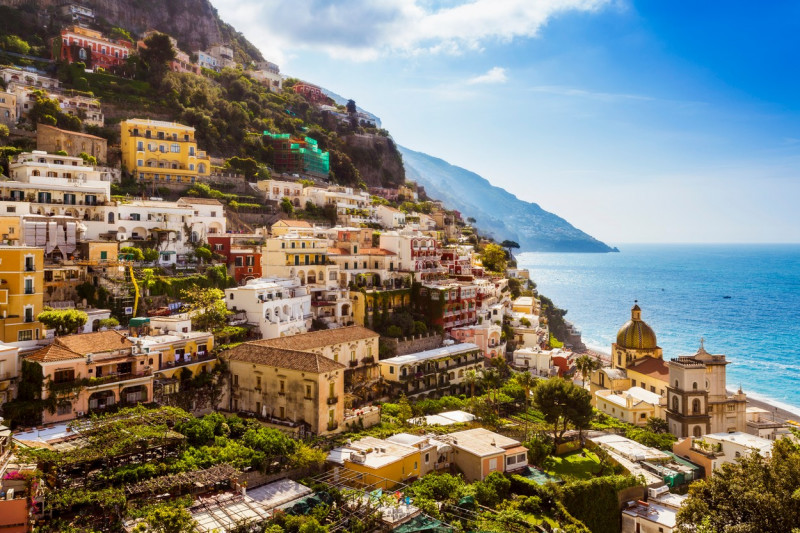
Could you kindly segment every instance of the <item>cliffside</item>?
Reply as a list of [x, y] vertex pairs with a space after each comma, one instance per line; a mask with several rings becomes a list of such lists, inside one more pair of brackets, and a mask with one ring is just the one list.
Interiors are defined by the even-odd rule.
[[345, 151], [349, 156], [358, 170], [362, 180], [369, 186], [378, 186], [395, 187], [405, 182], [405, 171], [402, 159], [397, 147], [391, 138], [373, 134], [351, 134], [343, 138], [346, 147]]
[[[177, 39], [181, 48], [188, 53], [198, 49], [205, 49], [214, 44], [225, 42], [232, 44], [238, 61], [263, 60], [260, 53], [246, 38], [220, 19], [216, 10], [208, 0], [81, 0], [80, 4], [93, 9], [98, 27], [102, 29], [117, 26], [136, 34], [152, 29], [162, 31], [171, 35]], [[0, 0], [0, 6], [15, 7], [37, 17], [40, 23], [59, 26], [68, 22], [57, 13], [59, 6], [64, 4], [64, 0]]]
[[617, 251], [573, 226], [562, 218], [541, 208], [538, 204], [522, 201], [502, 188], [496, 187], [479, 175], [426, 154], [399, 147], [404, 162], [407, 178], [424, 186], [428, 195], [443, 201], [448, 208], [459, 210], [464, 217], [475, 217], [478, 227], [498, 240], [508, 239], [518, 242], [524, 251], [575, 252], [606, 252]]

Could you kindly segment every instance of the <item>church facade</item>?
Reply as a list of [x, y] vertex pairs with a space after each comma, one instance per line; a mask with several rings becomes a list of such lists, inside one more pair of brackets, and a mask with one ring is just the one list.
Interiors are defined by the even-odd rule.
[[726, 387], [726, 367], [728, 363], [725, 355], [710, 354], [705, 350], [701, 341], [700, 349], [693, 355], [674, 358], [669, 361], [669, 384], [667, 388], [667, 408], [666, 415], [669, 431], [680, 438], [705, 435], [711, 433], [727, 433], [746, 430], [746, 396], [740, 389], [734, 394], [729, 394]]

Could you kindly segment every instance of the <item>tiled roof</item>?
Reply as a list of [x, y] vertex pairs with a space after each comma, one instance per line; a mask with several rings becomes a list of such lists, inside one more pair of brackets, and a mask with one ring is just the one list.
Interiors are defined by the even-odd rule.
[[379, 248], [362, 248], [361, 253], [365, 255], [374, 255], [393, 256], [398, 255], [391, 251], [385, 249]]
[[314, 228], [309, 222], [300, 220], [289, 220], [283, 219], [285, 220], [280, 220], [274, 223], [273, 226], [277, 225], [289, 227], [310, 228]]
[[334, 345], [366, 339], [377, 338], [380, 334], [361, 326], [351, 326], [347, 327], [317, 331], [298, 335], [254, 341], [250, 344], [255, 344], [289, 350], [293, 350], [306, 351], [324, 347]]
[[226, 360], [239, 361], [313, 373], [324, 373], [346, 368], [345, 366], [324, 356], [314, 353], [283, 349], [261, 345], [256, 342], [247, 342], [223, 353], [221, 357]]
[[663, 359], [655, 358], [647, 356], [637, 361], [632, 365], [628, 367], [628, 370], [642, 374], [664, 381], [668, 381], [669, 373], [669, 369], [666, 363]]
[[83, 355], [74, 352], [70, 350], [55, 344], [51, 344], [25, 357], [24, 359], [39, 362], [45, 362], [62, 361], [76, 359], [83, 359]]
[[60, 337], [55, 340], [55, 344], [79, 354], [84, 355], [91, 353], [98, 353], [122, 349], [131, 348], [134, 344], [122, 334], [116, 331], [105, 331], [91, 333], [71, 335]]
[[182, 197], [178, 201], [178, 203], [198, 204], [217, 205], [222, 206], [223, 204], [219, 200], [208, 198], [183, 197]]
[[332, 247], [328, 247], [327, 250], [327, 254], [330, 255], [350, 255], [349, 250], [344, 249], [342, 248]]

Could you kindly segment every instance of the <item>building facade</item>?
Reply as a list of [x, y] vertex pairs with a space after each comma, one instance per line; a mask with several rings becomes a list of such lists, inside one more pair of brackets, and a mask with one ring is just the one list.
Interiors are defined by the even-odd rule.
[[466, 343], [462, 344], [453, 344], [431, 350], [393, 357], [379, 361], [381, 374], [385, 383], [390, 389], [393, 396], [403, 395], [420, 399], [440, 397], [446, 395], [455, 395], [468, 392], [468, 378], [471, 372], [478, 374], [483, 370], [485, 358], [479, 347], [473, 344]]
[[121, 137], [122, 167], [137, 180], [152, 183], [193, 183], [200, 177], [207, 177], [211, 172], [211, 164], [206, 152], [198, 149], [195, 137], [195, 128], [172, 122], [156, 121], [148, 119], [128, 119], [120, 123]]
[[322, 435], [338, 432], [344, 416], [344, 365], [317, 353], [281, 349], [260, 345], [256, 342], [247, 342], [223, 353], [221, 357], [228, 362], [231, 376], [227, 397], [223, 397], [223, 405], [233, 412], [248, 412], [267, 422], [292, 428], [303, 434]]
[[311, 326], [311, 297], [308, 287], [302, 286], [298, 278], [262, 278], [250, 280], [242, 286], [225, 290], [226, 305], [229, 310], [246, 312], [248, 324], [257, 326], [263, 339], [269, 339], [286, 336], [296, 335], [307, 332]]
[[93, 30], [80, 26], [72, 26], [61, 31], [59, 56], [55, 58], [69, 63], [78, 62], [83, 62], [90, 68], [101, 68], [108, 69], [112, 67], [124, 64], [133, 50], [133, 43], [123, 40], [112, 40], [104, 37], [101, 32]]
[[68, 156], [78, 157], [81, 153], [85, 153], [96, 158], [98, 162], [103, 162], [107, 161], [107, 140], [103, 138], [88, 134], [61, 129], [45, 124], [39, 124], [37, 128], [37, 150], [53, 153], [63, 150], [67, 152]]
[[38, 247], [2, 245], [0, 249], [0, 279], [2, 287], [0, 291], [0, 336], [0, 342], [25, 348], [35, 346], [37, 341], [44, 336], [44, 328], [36, 318], [43, 309], [44, 273], [44, 250]]

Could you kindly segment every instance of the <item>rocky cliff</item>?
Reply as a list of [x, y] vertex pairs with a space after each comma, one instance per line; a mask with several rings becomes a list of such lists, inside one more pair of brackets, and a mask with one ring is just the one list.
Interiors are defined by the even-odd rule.
[[[102, 30], [117, 26], [129, 31], [134, 36], [148, 30], [154, 29], [170, 34], [178, 40], [180, 48], [188, 53], [200, 49], [205, 49], [217, 43], [230, 43], [234, 49], [236, 58], [240, 62], [263, 59], [259, 51], [240, 34], [220, 19], [216, 10], [208, 0], [80, 0], [80, 4], [93, 9], [98, 28]], [[16, 7], [37, 16], [41, 22], [51, 22], [58, 26], [70, 22], [59, 17], [57, 8], [64, 4], [64, 0], [0, 0], [0, 6]]]

